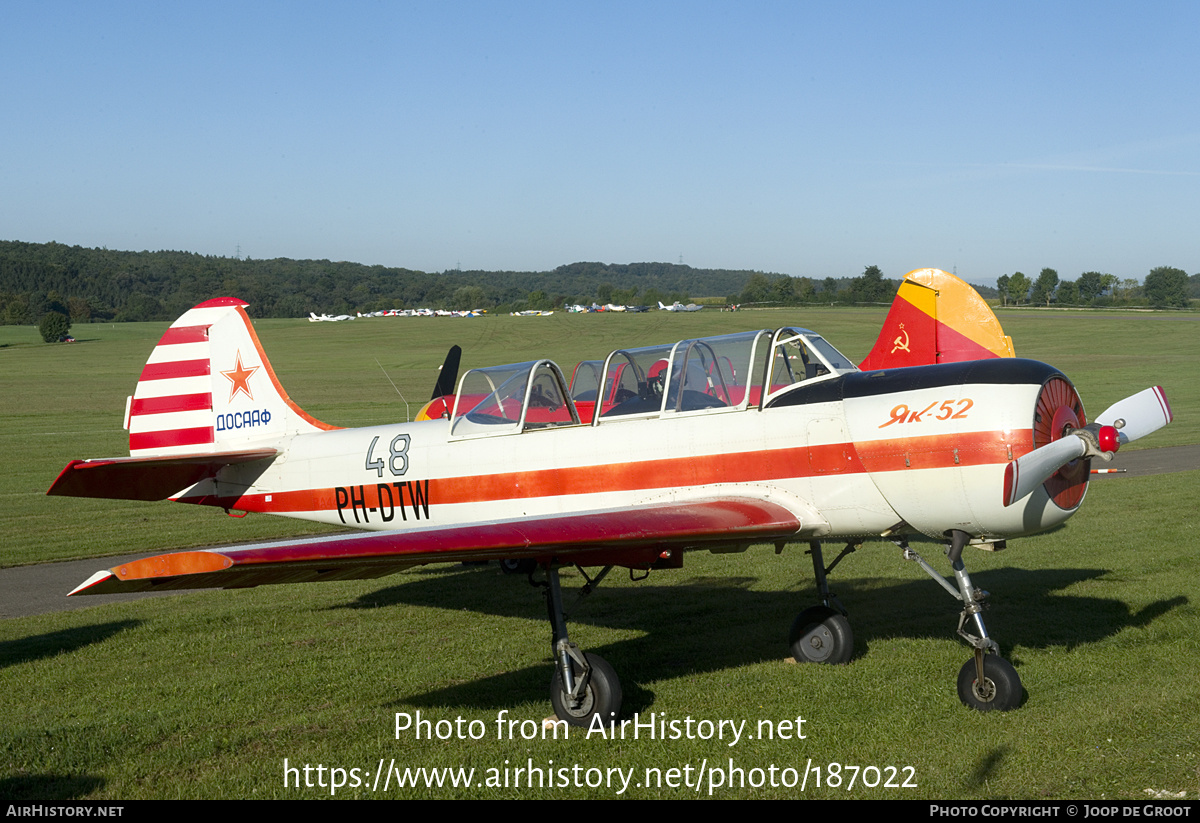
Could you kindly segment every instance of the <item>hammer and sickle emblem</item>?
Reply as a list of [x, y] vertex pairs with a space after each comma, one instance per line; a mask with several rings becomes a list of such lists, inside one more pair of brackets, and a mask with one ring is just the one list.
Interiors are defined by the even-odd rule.
[[901, 335], [895, 338], [893, 347], [890, 353], [894, 353], [899, 349], [911, 354], [909, 347], [909, 337], [907, 333], [904, 329], [904, 324], [900, 324]]

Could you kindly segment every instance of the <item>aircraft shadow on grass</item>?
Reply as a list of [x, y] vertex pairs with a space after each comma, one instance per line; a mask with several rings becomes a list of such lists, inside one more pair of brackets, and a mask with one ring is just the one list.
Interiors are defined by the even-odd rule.
[[0, 642], [0, 666], [12, 666], [73, 651], [95, 643], [102, 643], [122, 632], [141, 625], [142, 620], [123, 620], [84, 626]]
[[39, 774], [17, 776], [0, 779], [0, 798], [4, 798], [6, 803], [44, 803], [48, 801], [63, 801], [84, 798], [106, 786], [105, 778], [94, 775]]
[[[0, 642], [0, 666], [13, 666], [74, 651], [93, 644], [106, 642], [121, 633], [142, 625], [142, 620], [122, 620], [78, 627]], [[0, 779], [0, 797], [9, 803], [61, 801], [83, 798], [102, 788], [106, 782], [104, 778], [93, 774], [63, 774], [47, 773], [10, 776]]]
[[1000, 745], [985, 752], [977, 761], [964, 781], [964, 788], [972, 790], [978, 790], [986, 787], [989, 779], [998, 774], [1003, 763], [1013, 751], [1012, 747], [1008, 745]]
[[[722, 670], [787, 658], [787, 632], [796, 613], [817, 600], [815, 590], [807, 587], [791, 591], [755, 591], [755, 577], [694, 578], [675, 584], [599, 589], [584, 599], [572, 596], [564, 579], [566, 609], [572, 622], [637, 633], [641, 636], [595, 647], [624, 672], [625, 711], [641, 711], [653, 704], [653, 695], [639, 684], [667, 678]], [[1097, 568], [1034, 570], [1006, 567], [974, 574], [978, 587], [1003, 593], [989, 601], [988, 622], [1004, 647], [1073, 649], [1103, 640], [1128, 628], [1143, 627], [1189, 600], [1183, 595], [1158, 600], [1135, 612], [1118, 599], [1064, 594], [1060, 591], [1080, 582], [1102, 578], [1109, 571]], [[889, 582], [868, 578], [845, 578], [831, 581], [831, 587], [849, 613], [855, 636], [855, 659], [868, 655], [873, 642], [899, 637], [955, 640], [959, 604], [930, 586], [926, 578]], [[538, 591], [530, 589], [522, 576], [499, 581], [494, 566], [483, 569], [428, 570], [417, 579], [378, 590], [338, 608], [371, 608], [409, 606], [474, 611], [499, 617], [542, 621], [544, 606]], [[510, 670], [430, 692], [405, 696], [396, 703], [495, 709], [523, 702], [552, 676], [547, 635], [544, 657], [535, 665]], [[483, 671], [505, 665], [486, 639], [478, 641]], [[576, 592], [583, 581], [573, 577], [570, 587]]]

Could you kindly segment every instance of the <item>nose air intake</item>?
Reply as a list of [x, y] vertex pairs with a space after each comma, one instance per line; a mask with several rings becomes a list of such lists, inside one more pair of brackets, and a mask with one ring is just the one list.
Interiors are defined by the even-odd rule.
[[[1033, 444], [1036, 449], [1069, 435], [1071, 431], [1085, 427], [1088, 423], [1082, 402], [1072, 384], [1065, 377], [1057, 376], [1046, 381], [1039, 394], [1035, 405], [1033, 427]], [[1042, 485], [1055, 505], [1064, 510], [1072, 510], [1079, 506], [1085, 495], [1090, 474], [1090, 459], [1078, 458], [1065, 464]]]

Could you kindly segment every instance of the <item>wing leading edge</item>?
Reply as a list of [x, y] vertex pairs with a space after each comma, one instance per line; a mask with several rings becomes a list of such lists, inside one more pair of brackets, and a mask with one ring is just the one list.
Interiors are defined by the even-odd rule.
[[69, 595], [120, 593], [170, 589], [239, 588], [268, 584], [375, 578], [430, 562], [557, 556], [562, 561], [584, 565], [624, 565], [646, 568], [667, 551], [735, 546], [793, 535], [801, 529], [800, 519], [784, 505], [753, 498], [726, 498], [634, 507], [625, 509], [412, 531], [357, 533], [215, 550], [187, 551], [142, 559], [98, 572], [74, 590]]

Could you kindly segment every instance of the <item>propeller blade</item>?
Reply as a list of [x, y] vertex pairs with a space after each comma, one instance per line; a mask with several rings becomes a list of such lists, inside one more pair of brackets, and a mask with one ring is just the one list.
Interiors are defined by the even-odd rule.
[[1064, 465], [1085, 455], [1087, 450], [1087, 443], [1080, 437], [1068, 435], [1039, 448], [1009, 463], [1006, 469], [1004, 483], [1004, 507], [1010, 506], [1031, 493], [1054, 474]]
[[1155, 431], [1171, 422], [1173, 417], [1168, 401], [1161, 387], [1153, 387], [1117, 402], [1098, 416], [1095, 421], [1103, 425], [1110, 425], [1117, 429], [1121, 444], [1131, 442]]
[[441, 397], [453, 394], [457, 379], [461, 356], [461, 348], [457, 345], [453, 345], [449, 350], [441, 369], [430, 400], [435, 400]]

